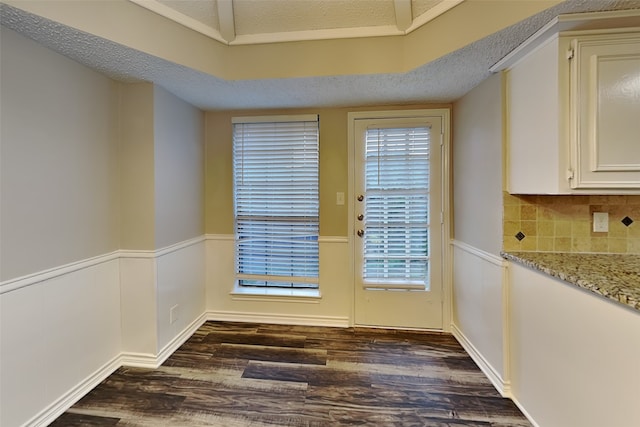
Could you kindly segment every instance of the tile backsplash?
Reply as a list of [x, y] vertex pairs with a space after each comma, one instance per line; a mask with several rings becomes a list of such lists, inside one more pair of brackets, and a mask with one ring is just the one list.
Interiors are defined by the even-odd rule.
[[[503, 247], [505, 251], [542, 251], [565, 252], [621, 253], [640, 254], [640, 195], [600, 195], [596, 196], [578, 195], [511, 195], [505, 192], [503, 196], [504, 202], [503, 227]], [[593, 212], [608, 213], [608, 232], [593, 232]]]

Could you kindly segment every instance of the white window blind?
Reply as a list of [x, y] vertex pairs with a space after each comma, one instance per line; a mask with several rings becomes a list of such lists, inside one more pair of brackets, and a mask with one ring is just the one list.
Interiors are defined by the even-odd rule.
[[365, 282], [375, 286], [376, 283], [396, 283], [400, 285], [417, 285], [428, 289], [429, 177], [429, 153], [430, 133], [428, 127], [409, 127], [407, 128], [369, 128], [366, 133], [365, 176], [366, 193], [365, 206], [364, 276]]
[[318, 120], [315, 116], [304, 116], [237, 118], [233, 121], [233, 141], [237, 278], [240, 286], [263, 287], [318, 288], [318, 244], [319, 224], [318, 179], [319, 139]]

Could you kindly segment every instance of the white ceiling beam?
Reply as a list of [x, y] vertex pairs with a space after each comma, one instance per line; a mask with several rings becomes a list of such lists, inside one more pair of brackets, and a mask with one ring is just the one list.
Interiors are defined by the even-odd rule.
[[235, 40], [236, 36], [234, 16], [233, 9], [233, 0], [217, 0], [217, 4], [219, 27], [221, 36], [229, 43]]
[[411, 2], [411, 0], [394, 0], [394, 4], [396, 21], [396, 25], [399, 31], [403, 31], [407, 30], [411, 25], [413, 21]]

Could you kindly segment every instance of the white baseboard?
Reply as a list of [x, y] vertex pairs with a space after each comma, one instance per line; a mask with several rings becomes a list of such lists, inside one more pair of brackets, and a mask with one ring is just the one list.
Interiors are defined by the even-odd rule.
[[77, 402], [121, 366], [146, 368], [151, 369], [156, 369], [176, 350], [188, 339], [192, 336], [195, 332], [207, 319], [206, 313], [203, 313], [161, 350], [158, 355], [142, 353], [121, 353], [58, 399], [25, 424], [24, 426], [34, 427], [47, 426]]
[[466, 337], [455, 324], [451, 324], [451, 332], [465, 350], [488, 378], [497, 390], [502, 396], [511, 398], [511, 389], [510, 382], [504, 380], [501, 376]]
[[120, 357], [121, 366], [141, 368], [151, 369], [155, 369], [161, 365], [158, 362], [158, 357], [151, 353], [145, 353], [123, 352]]
[[120, 360], [120, 356], [117, 356], [96, 371], [58, 399], [24, 424], [24, 426], [36, 427], [47, 426], [66, 411], [116, 370], [121, 366]]
[[540, 427], [540, 426], [527, 411], [524, 407], [514, 396], [510, 396], [510, 398], [532, 425], [534, 427]]
[[121, 366], [145, 368], [152, 369], [156, 369], [174, 352], [195, 333], [195, 331], [207, 321], [206, 313], [203, 313], [174, 338], [156, 355], [149, 353], [142, 353], [122, 352], [120, 358]]
[[349, 319], [345, 317], [317, 316], [301, 315], [288, 315], [264, 313], [232, 312], [230, 311], [207, 311], [207, 320], [212, 321], [225, 321], [280, 324], [310, 326], [336, 327], [349, 328]]
[[159, 353], [157, 357], [157, 367], [158, 367], [185, 342], [207, 321], [206, 311], [197, 318], [163, 348]]

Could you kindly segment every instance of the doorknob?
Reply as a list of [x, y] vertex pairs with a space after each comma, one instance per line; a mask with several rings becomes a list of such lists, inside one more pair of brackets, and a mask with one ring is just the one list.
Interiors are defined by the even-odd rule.
[[357, 198], [358, 201], [362, 202], [364, 200], [364, 196], [363, 195], [359, 195]]
[[358, 220], [361, 221], [364, 219], [364, 215], [363, 214], [359, 214], [357, 217]]
[[357, 235], [360, 237], [363, 237], [365, 233], [364, 234], [364, 230], [360, 229], [357, 231]]

